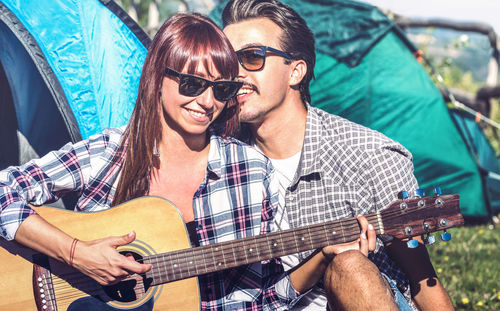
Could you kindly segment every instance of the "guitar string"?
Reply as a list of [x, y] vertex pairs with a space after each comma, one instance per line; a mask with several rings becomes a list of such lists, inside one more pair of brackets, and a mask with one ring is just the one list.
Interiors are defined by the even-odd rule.
[[[83, 287], [85, 285], [96, 284], [96, 282], [90, 278], [86, 277], [84, 281], [75, 281], [71, 282], [79, 287]], [[316, 240], [315, 236], [318, 232], [320, 233], [324, 233], [322, 228], [317, 228], [315, 227], [311, 232], [311, 237], [315, 239]], [[58, 287], [59, 289], [58, 285], [63, 284], [68, 284], [67, 282], [61, 279], [57, 279], [59, 280], [54, 280], [54, 287]], [[156, 269], [153, 269], [153, 277], [157, 276], [162, 274], [161, 271], [157, 272]], [[226, 247], [224, 247], [220, 249], [223, 252], [228, 250], [230, 248]], [[258, 257], [254, 260], [258, 261], [259, 257], [262, 257], [263, 252], [261, 252]], [[78, 272], [73, 272], [75, 273], [71, 273], [71, 275], [82, 275]], [[218, 256], [216, 256], [215, 260], [220, 259], [224, 257]], [[60, 277], [62, 277], [68, 279], [69, 274]], [[265, 256], [270, 258], [271, 254], [267, 254], [267, 252], [264, 253], [268, 256]], [[353, 236], [357, 236], [360, 232], [356, 232]], [[242, 253], [238, 251], [235, 253], [239, 255]], [[289, 232], [288, 236], [289, 235], [292, 234], [293, 236], [293, 232]], [[185, 269], [181, 271], [186, 274], [186, 273]], [[152, 259], [156, 259], [154, 258], [146, 258], [150, 260]], [[185, 258], [181, 258], [181, 262], [184, 259], [185, 261]], [[143, 289], [143, 286], [139, 286], [140, 288]], [[69, 288], [72, 286], [70, 285], [67, 287]], [[358, 223], [356, 222], [352, 222], [356, 224]], [[311, 245], [310, 247], [307, 248], [311, 248]]]
[[[312, 236], [315, 238], [315, 242], [313, 244], [320, 243], [324, 243], [326, 239], [320, 238], [319, 243], [315, 237], [317, 233], [324, 233], [324, 224], [319, 224], [309, 227], [314, 229]], [[187, 256], [192, 257], [192, 254], [188, 254], [189, 252], [193, 253], [193, 249], [188, 249], [184, 250], [174, 251], [178, 253], [183, 253], [186, 255], [183, 257], [179, 257], [178, 262], [186, 262]], [[341, 221], [345, 224], [354, 225], [355, 224], [357, 228], [357, 221], [354, 217], [350, 219]], [[233, 250], [235, 248], [240, 249], [236, 243], [234, 247], [230, 246], [221, 246], [221, 251]], [[290, 239], [289, 235], [293, 235], [295, 238], [295, 232], [288, 232], [280, 235], [281, 239]], [[160, 254], [147, 257], [151, 260], [158, 259], [163, 259], [166, 254]], [[367, 215], [369, 220], [375, 220], [378, 216], [375, 214]], [[356, 237], [359, 233], [359, 231], [350, 234], [346, 240], [350, 240], [352, 236]], [[215, 256], [214, 259], [216, 261], [220, 261], [220, 259], [224, 259], [223, 257]], [[153, 277], [163, 274], [161, 272], [157, 273], [153, 272]], [[240, 257], [244, 252], [239, 252], [239, 251], [235, 253]], [[258, 255], [257, 254], [257, 258], [251, 259], [253, 260], [259, 261], [259, 257], [263, 257]], [[182, 270], [178, 270], [182, 273], [187, 273], [186, 269]], [[268, 257], [272, 254], [267, 254], [267, 252], [260, 252], [263, 253]], [[378, 230], [378, 223], [375, 223], [376, 230]], [[329, 229], [335, 229], [335, 227], [329, 227]], [[311, 245], [310, 247], [315, 248], [313, 245]], [[75, 272], [76, 274], [80, 274], [79, 272]], [[398, 211], [397, 215], [401, 214]], [[142, 260], [138, 260], [139, 262]]]
[[[387, 212], [383, 215], [384, 219], [392, 218], [390, 216], [401, 216], [401, 210], [396, 210], [392, 212]], [[318, 224], [324, 228], [318, 228], [314, 226], [314, 233], [323, 233], [325, 232], [324, 225], [326, 224]], [[341, 221], [345, 224], [353, 222], [352, 223], [357, 225], [357, 221], [355, 218], [353, 218]], [[149, 257], [150, 260], [159, 259], [163, 259], [164, 254], [160, 254], [158, 255], [154, 255]], [[378, 214], [369, 214], [371, 215], [366, 215], [367, 219], [372, 220], [377, 220]], [[289, 232], [280, 235], [276, 235], [276, 237], [280, 237], [282, 239], [287, 237], [287, 235], [293, 234], [295, 238], [295, 232]], [[234, 251], [234, 247], [230, 247], [232, 246], [226, 247], [222, 246], [223, 251], [229, 250], [227, 249]], [[311, 237], [314, 237], [316, 242], [310, 243], [313, 244], [318, 243], [316, 238], [316, 234], [310, 234]], [[375, 230], [379, 230], [377, 221], [374, 226]], [[324, 243], [325, 239], [321, 238], [319, 241], [319, 243]], [[359, 231], [354, 233], [355, 238], [359, 233]], [[235, 252], [240, 256], [241, 256], [241, 252]], [[153, 271], [153, 278], [157, 273]], [[327, 241], [329, 238], [325, 233], [325, 235]], [[411, 208], [411, 207], [407, 210], [414, 209], [419, 209], [417, 208]], [[175, 252], [181, 252], [186, 250], [180, 250]], [[192, 249], [186, 249], [192, 252]], [[159, 272], [158, 274], [160, 275], [163, 273]], [[90, 280], [92, 283], [96, 281]], [[312, 225], [309, 229], [313, 228]], [[332, 229], [330, 226], [328, 229]], [[274, 253], [271, 250], [270, 253]], [[78, 271], [77, 274], [81, 274]], [[220, 259], [219, 257], [215, 259]], [[185, 272], [184, 270], [180, 272]], [[187, 252], [185, 252], [188, 256]], [[345, 239], [348, 240], [350, 239]], [[181, 258], [184, 259], [186, 258]], [[142, 260], [137, 260], [140, 261]]]
[[[386, 219], [386, 220], [391, 218], [391, 216], [398, 216], [398, 217], [402, 214], [400, 210], [396, 210], [392, 212], [389, 212], [386, 211], [382, 218]], [[365, 216], [370, 220], [377, 220], [375, 223], [376, 230], [380, 230], [380, 228], [378, 228], [378, 217], [380, 217], [376, 214], [372, 214]], [[189, 269], [189, 267], [188, 267], [181, 269], [177, 269], [181, 275], [184, 274], [188, 273]], [[187, 256], [191, 257], [193, 256], [192, 254], [193, 250], [189, 248], [187, 252], [183, 253]], [[417, 210], [421, 208], [416, 207], [412, 207], [410, 206], [406, 212], [408, 213], [414, 210]], [[221, 245], [221, 249], [226, 250], [233, 250], [232, 248], [228, 248]], [[358, 221], [353, 218], [352, 220], [355, 224]], [[277, 236], [282, 238], [286, 235], [284, 234]], [[178, 258], [184, 259], [185, 262], [187, 260], [184, 258], [182, 258], [177, 255]], [[247, 253], [246, 252], [242, 252], [246, 257]], [[348, 223], [348, 221], [342, 221], [342, 223]], [[242, 253], [238, 252], [239, 256], [237, 257], [241, 256]], [[345, 239], [350, 241], [351, 237], [350, 236], [349, 239]], [[181, 250], [178, 252], [182, 252], [185, 250]], [[215, 259], [221, 259], [216, 257], [215, 257]], [[156, 255], [159, 256], [164, 256], [162, 255]], [[188, 252], [192, 252], [189, 254]], [[179, 262], [181, 261], [183, 260], [179, 260]], [[224, 266], [227, 266], [227, 262], [226, 265]], [[319, 225], [322, 226], [322, 224]], [[321, 228], [320, 231], [322, 231]], [[235, 247], [237, 246], [232, 246]], [[159, 258], [162, 259], [164, 258]]]
[[[316, 235], [319, 230], [319, 233], [324, 233], [324, 226], [322, 225], [321, 224], [322, 228], [318, 226], [314, 226], [314, 230], [311, 235], [315, 240], [316, 241], [312, 243], [314, 244], [318, 243], [325, 243], [325, 242], [328, 238], [327, 236], [326, 239], [320, 238], [319, 242], [317, 240]], [[294, 238], [295, 236], [295, 232], [288, 232], [288, 234], [282, 234], [281, 237], [283, 239], [290, 239], [289, 235], [293, 235]], [[163, 259], [164, 255], [157, 255], [150, 258], [149, 257], [150, 261], [151, 261], [155, 259]], [[354, 241], [355, 239], [359, 233], [359, 231], [357, 231], [350, 235], [349, 236], [348, 240], [352, 237], [354, 237]], [[348, 221], [344, 221], [344, 223], [349, 223], [357, 225], [357, 220], [351, 219], [353, 220]], [[153, 277], [160, 275], [161, 276], [162, 275], [161, 271], [157, 272], [153, 269]], [[221, 247], [222, 251], [226, 251], [229, 249], [233, 250], [235, 248]], [[376, 218], [378, 216], [374, 215], [370, 215], [367, 217], [371, 220]], [[178, 270], [182, 273], [186, 274], [187, 270], [186, 268]], [[253, 261], [259, 261], [259, 257], [263, 257], [258, 254], [257, 257], [252, 260]], [[269, 257], [271, 256], [271, 254], [267, 254], [267, 252], [261, 252], [261, 254], [263, 253]], [[235, 253], [240, 256], [244, 253], [238, 251], [238, 252]], [[185, 258], [176, 256], [180, 258], [180, 262], [184, 260], [186, 262]], [[194, 251], [190, 249], [189, 248], [187, 253], [185, 254], [189, 256], [188, 252], [192, 252]], [[215, 256], [215, 261], [217, 261], [217, 259], [222, 259], [219, 257]], [[306, 248], [315, 248], [312, 244], [311, 246]], [[158, 258], [153, 258], [158, 256], [162, 256]], [[237, 249], [241, 249], [238, 246]], [[204, 273], [207, 273], [211, 271], [208, 271]], [[80, 272], [76, 272], [77, 275]], [[93, 282], [95, 281], [91, 280], [89, 281]], [[224, 265], [227, 266], [227, 263]]]

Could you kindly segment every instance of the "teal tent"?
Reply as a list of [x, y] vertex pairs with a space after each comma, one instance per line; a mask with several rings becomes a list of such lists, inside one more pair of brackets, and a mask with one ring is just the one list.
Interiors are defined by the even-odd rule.
[[[486, 217], [491, 215], [490, 200], [500, 200], [500, 194], [485, 186], [484, 175], [478, 166], [460, 131], [452, 119], [439, 91], [413, 54], [416, 50], [401, 30], [386, 16], [375, 7], [365, 3], [343, 0], [304, 1], [300, 0], [282, 0], [301, 14], [312, 29], [316, 39], [317, 61], [315, 69], [316, 80], [311, 83], [312, 105], [382, 132], [402, 144], [411, 151], [414, 157], [415, 174], [422, 188], [431, 195], [435, 186], [440, 186], [444, 193], [458, 193], [461, 197], [461, 209], [464, 216]], [[221, 23], [220, 17], [224, 2], [211, 13], [211, 17]]]
[[[2, 95], [0, 106], [0, 137], [5, 143], [0, 154], [0, 168], [10, 164], [17, 164], [27, 157], [40, 156], [70, 140], [75, 141], [101, 131], [107, 127], [125, 125], [133, 108], [141, 69], [150, 39], [112, 0], [62, 0], [40, 1], [0, 0], [0, 88]], [[500, 201], [498, 172], [493, 169], [496, 158], [490, 156], [487, 165], [480, 161], [473, 147], [479, 143], [482, 134], [478, 129], [467, 144], [458, 122], [452, 118], [438, 90], [412, 54], [413, 48], [406, 38], [388, 18], [373, 6], [346, 0], [283, 0], [301, 14], [312, 28], [317, 40], [317, 64], [315, 70], [316, 80], [311, 84], [312, 104], [382, 132], [406, 146], [414, 154], [415, 172], [422, 188], [431, 193], [434, 186], [440, 186], [444, 193], [460, 193], [462, 211], [465, 216], [487, 217], [498, 210]], [[210, 14], [219, 23], [223, 3]]]

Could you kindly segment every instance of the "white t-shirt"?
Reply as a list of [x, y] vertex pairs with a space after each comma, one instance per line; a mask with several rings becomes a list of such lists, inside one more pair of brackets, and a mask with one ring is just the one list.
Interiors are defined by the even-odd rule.
[[[280, 204], [275, 216], [275, 224], [279, 230], [285, 230], [290, 228], [284, 199], [286, 194], [286, 190], [290, 185], [297, 170], [300, 159], [301, 152], [298, 153], [286, 159], [270, 159], [275, 169], [279, 182]], [[315, 287], [312, 291], [302, 298], [291, 310], [326, 310], [327, 300], [325, 296]], [[282, 262], [285, 270], [289, 270], [299, 264], [300, 260], [296, 254], [281, 257]], [[259, 148], [255, 145], [256, 148]]]

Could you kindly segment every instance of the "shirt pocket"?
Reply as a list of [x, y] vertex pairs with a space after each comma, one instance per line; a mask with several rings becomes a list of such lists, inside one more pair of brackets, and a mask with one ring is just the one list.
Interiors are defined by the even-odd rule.
[[359, 206], [360, 186], [342, 185], [334, 183], [332, 179], [327, 179], [323, 181], [324, 185], [324, 196], [325, 200], [324, 204], [325, 208], [324, 215], [324, 221], [339, 219], [356, 216], [359, 211]]

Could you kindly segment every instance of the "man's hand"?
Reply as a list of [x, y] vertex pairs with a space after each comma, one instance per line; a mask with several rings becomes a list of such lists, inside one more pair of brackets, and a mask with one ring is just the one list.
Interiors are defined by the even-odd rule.
[[374, 229], [372, 225], [368, 223], [367, 219], [363, 216], [358, 216], [357, 218], [360, 225], [361, 229], [360, 237], [356, 240], [352, 242], [334, 245], [324, 247], [322, 250], [323, 255], [327, 260], [331, 260], [337, 255], [345, 251], [350, 250], [358, 250], [367, 256], [370, 251], [374, 251], [376, 247], [376, 234]]
[[95, 280], [102, 285], [109, 285], [117, 283], [134, 273], [143, 273], [151, 270], [151, 264], [142, 264], [135, 261], [132, 256], [124, 256], [117, 251], [117, 247], [128, 244], [135, 240], [135, 231], [126, 235], [115, 237], [111, 237], [90, 241], [79, 241], [75, 249], [73, 264], [74, 267]]

